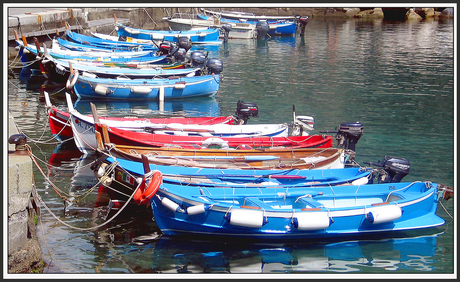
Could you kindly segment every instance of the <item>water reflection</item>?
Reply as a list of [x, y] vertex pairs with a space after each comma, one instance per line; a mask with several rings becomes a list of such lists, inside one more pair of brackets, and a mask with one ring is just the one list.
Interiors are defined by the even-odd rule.
[[269, 245], [267, 246], [247, 245], [243, 243], [231, 243], [196, 241], [187, 241], [162, 238], [155, 244], [152, 261], [152, 271], [164, 273], [286, 273], [363, 272], [372, 272], [371, 268], [378, 268], [384, 271], [404, 270], [408, 273], [429, 272], [435, 269], [433, 256], [436, 250], [436, 242], [441, 233], [424, 236], [375, 240], [366, 240], [311, 244], [284, 246]]
[[[454, 186], [454, 68], [453, 21], [442, 21], [411, 23], [369, 22], [358, 20], [317, 20], [309, 22], [304, 36], [272, 38], [258, 44], [257, 40], [232, 40], [219, 46], [193, 46], [202, 51], [210, 51], [209, 56], [222, 58], [224, 65], [224, 80], [215, 98], [165, 102], [163, 112], [155, 100], [144, 103], [121, 101], [74, 100], [76, 108], [83, 113], [90, 114], [89, 102], [95, 103], [101, 116], [109, 116], [224, 115], [233, 114], [238, 100], [257, 103], [260, 115], [251, 119], [251, 123], [292, 121], [292, 104], [296, 106], [297, 115], [314, 115], [316, 130], [332, 129], [342, 122], [360, 120], [366, 131], [357, 145], [357, 161], [378, 160], [385, 154], [410, 159], [411, 172], [405, 179], [409, 181], [424, 180]], [[44, 273], [142, 273], [146, 272], [179, 273], [342, 273], [452, 273], [454, 269], [454, 221], [438, 206], [438, 214], [448, 221], [445, 234], [409, 234], [384, 240], [369, 239], [343, 242], [322, 242], [300, 245], [253, 245], [180, 241], [162, 238], [150, 214], [124, 213], [98, 230], [84, 231], [65, 226], [43, 209], [38, 232], [47, 266]], [[102, 224], [107, 214], [107, 192], [91, 188], [95, 180], [86, 168], [93, 160], [82, 156], [71, 142], [59, 145], [38, 143], [30, 143], [34, 153], [45, 161], [45, 171], [52, 182], [69, 196], [80, 200], [66, 205], [34, 166], [34, 176], [39, 194], [53, 213], [71, 226], [86, 228]], [[22, 131], [35, 140], [52, 139], [43, 102], [38, 97], [45, 89], [52, 94], [52, 103], [62, 110], [67, 110], [63, 86], [45, 81], [38, 73], [24, 69], [8, 73], [8, 107]], [[448, 201], [445, 209], [451, 213], [454, 209], [454, 201]], [[80, 196], [91, 190], [86, 197]]]

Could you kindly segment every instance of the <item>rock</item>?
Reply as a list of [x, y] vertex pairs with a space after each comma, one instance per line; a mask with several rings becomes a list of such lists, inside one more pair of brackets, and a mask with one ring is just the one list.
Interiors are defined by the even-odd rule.
[[406, 16], [406, 20], [411, 21], [418, 21], [423, 19], [420, 15], [415, 12], [414, 9], [410, 9], [407, 13]]
[[454, 14], [453, 8], [449, 7], [450, 8], [446, 8], [441, 12], [440, 17], [445, 18], [453, 18], [453, 12]]
[[384, 18], [384, 14], [382, 9], [380, 8], [375, 8], [373, 9], [361, 11], [355, 15], [355, 17], [360, 18], [370, 18], [375, 19]]

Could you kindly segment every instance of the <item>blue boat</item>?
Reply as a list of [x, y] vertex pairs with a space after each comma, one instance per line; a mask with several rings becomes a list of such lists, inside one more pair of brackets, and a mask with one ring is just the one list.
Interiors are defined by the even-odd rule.
[[[95, 62], [87, 62], [76, 60], [62, 60], [53, 58], [45, 53], [45, 59], [41, 60], [40, 61], [42, 72], [48, 79], [58, 82], [65, 82], [69, 77], [72, 70], [82, 73], [85, 72], [99, 78], [117, 78], [119, 77], [137, 79], [145, 79], [162, 78], [172, 76], [194, 76], [196, 72], [200, 71], [200, 68], [184, 68], [184, 64], [166, 64], [165, 56], [159, 57], [159, 62], [165, 62], [165, 64], [135, 64], [135, 62], [132, 64], [111, 64]], [[174, 66], [178, 66], [178, 68], [174, 68]]]
[[34, 64], [33, 68], [39, 69], [39, 66], [37, 56], [45, 54], [46, 51], [51, 57], [60, 59], [69, 60], [91, 61], [95, 61], [107, 63], [126, 63], [130, 62], [139, 64], [140, 63], [159, 63], [166, 60], [166, 56], [159, 55], [156, 51], [134, 51], [114, 52], [110, 52], [106, 50], [102, 50], [96, 51], [92, 50], [88, 51], [78, 51], [66, 49], [62, 49], [56, 46], [57, 42], [54, 38], [53, 41], [53, 45], [52, 49], [48, 49], [45, 43], [43, 47], [40, 47], [37, 39], [35, 39], [35, 46], [31, 45], [28, 45], [25, 39], [19, 40], [17, 37], [16, 42], [18, 50], [18, 56], [25, 67]]
[[[289, 189], [293, 191], [307, 187], [312, 188], [324, 186], [341, 188], [342, 185], [359, 184], [367, 183], [374, 169], [367, 168], [325, 169], [304, 170], [300, 169], [251, 169], [245, 170], [237, 169], [205, 168], [186, 166], [147, 164], [149, 160], [133, 161], [121, 158], [103, 157], [98, 161], [99, 165], [93, 167], [95, 174], [107, 190], [112, 202], [119, 208], [128, 203], [135, 203], [130, 201], [137, 189], [142, 191], [146, 191], [145, 183], [152, 175], [144, 171], [156, 172], [161, 171], [162, 182], [185, 187], [197, 187], [201, 189], [213, 189], [217, 187], [243, 187], [261, 189], [267, 189], [274, 192]], [[257, 156], [246, 156], [255, 161], [274, 157], [267, 154], [262, 153]], [[227, 157], [214, 157], [218, 159]]]
[[173, 31], [155, 30], [137, 29], [123, 25], [118, 22], [116, 27], [118, 36], [122, 36], [135, 38], [148, 40], [165, 41], [178, 42], [180, 37], [185, 37], [189, 38], [193, 44], [220, 44], [223, 42], [219, 40], [220, 29], [216, 28], [200, 29], [184, 31]]
[[208, 19], [212, 18], [206, 15], [207, 14], [213, 15], [215, 17], [219, 18], [221, 23], [247, 23], [256, 25], [261, 23], [263, 21], [268, 24], [268, 33], [270, 36], [283, 35], [295, 35], [297, 29], [296, 16], [257, 16], [252, 13], [230, 12], [218, 12], [207, 10], [202, 9], [205, 14], [199, 14], [196, 16], [200, 19], [208, 20]]
[[189, 237], [266, 241], [274, 242], [282, 241], [302, 240], [359, 235], [384, 235], [390, 232], [431, 228], [443, 225], [445, 221], [436, 215], [437, 205], [442, 195], [449, 187], [431, 182], [402, 182], [398, 183], [372, 184], [353, 186], [332, 186], [294, 189], [290, 187], [278, 188], [213, 188], [194, 186], [184, 186], [164, 182], [150, 201], [155, 222], [165, 236], [184, 236]]
[[180, 99], [190, 97], [209, 96], [213, 96], [218, 92], [220, 85], [220, 75], [215, 74], [205, 75], [189, 77], [178, 77], [147, 79], [125, 79], [121, 78], [117, 79], [91, 77], [83, 75], [79, 76], [73, 86], [73, 90], [78, 97], [86, 98], [107, 99], [158, 99], [162, 100], [167, 99]]
[[138, 51], [158, 51], [158, 47], [152, 45], [146, 46], [142, 46], [126, 47], [105, 45], [89, 44], [83, 44], [66, 40], [61, 38], [56, 38], [57, 43], [64, 48], [71, 50], [80, 51], [92, 51], [115, 52]]
[[104, 39], [92, 36], [89, 36], [71, 31], [67, 29], [65, 34], [67, 38], [76, 43], [82, 44], [99, 47], [110, 47], [132, 49], [141, 48], [144, 50], [158, 50], [158, 46], [155, 46], [153, 42], [149, 43], [136, 43], [124, 41], [119, 41]]

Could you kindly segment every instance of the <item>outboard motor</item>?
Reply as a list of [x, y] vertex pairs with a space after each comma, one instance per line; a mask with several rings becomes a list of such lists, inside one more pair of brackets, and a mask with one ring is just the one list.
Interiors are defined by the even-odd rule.
[[298, 19], [300, 26], [300, 31], [301, 29], [300, 36], [304, 36], [305, 29], [307, 24], [309, 23], [309, 18], [310, 20], [309, 16], [303, 16]]
[[269, 30], [269, 25], [267, 21], [265, 20], [259, 20], [256, 25], [257, 35], [257, 39], [263, 39], [266, 37]]
[[293, 120], [291, 136], [308, 136], [310, 131], [314, 130], [314, 117], [310, 116], [296, 116], [295, 111], [295, 105], [293, 105]]
[[294, 136], [308, 136], [310, 131], [314, 130], [314, 117], [310, 116], [295, 116], [293, 127], [291, 135]]
[[229, 33], [232, 29], [232, 26], [229, 24], [223, 24], [221, 27], [221, 32], [223, 33], [224, 37], [223, 41], [224, 43], [228, 42], [229, 34]]
[[190, 50], [192, 46], [192, 42], [190, 38], [188, 37], [183, 36], [178, 38], [178, 44], [177, 44], [179, 48], [182, 48], [186, 50], [186, 52]]
[[196, 51], [191, 53], [191, 61], [192, 67], [197, 68], [202, 68], [204, 67], [206, 62], [206, 58], [205, 54], [199, 51]]
[[385, 156], [381, 163], [379, 160], [378, 163], [368, 162], [363, 163], [383, 168], [377, 171], [377, 175], [372, 175], [377, 178], [377, 183], [396, 183], [401, 181], [409, 172], [410, 168], [410, 164], [407, 159], [389, 156]]
[[356, 152], [355, 148], [356, 144], [362, 135], [363, 133], [363, 127], [361, 123], [359, 122], [348, 122], [340, 124], [339, 129], [337, 133], [336, 138], [338, 140], [339, 146], [343, 146], [343, 144], [346, 149], [350, 149]]
[[215, 58], [211, 58], [207, 60], [206, 65], [206, 66], [208, 70], [208, 74], [220, 74], [223, 70], [223, 64], [221, 60]]
[[343, 148], [353, 150], [351, 151], [356, 151], [355, 148], [356, 144], [362, 135], [363, 133], [363, 125], [359, 122], [346, 122], [339, 125], [339, 129], [331, 131], [319, 131], [322, 133], [337, 133], [336, 138], [338, 141], [338, 146]]
[[161, 42], [159, 46], [159, 50], [162, 55], [169, 55], [172, 51], [175, 46], [173, 42], [169, 41], [163, 41], [165, 42]]
[[245, 102], [241, 100], [240, 99], [237, 103], [237, 108], [235, 113], [237, 117], [239, 124], [246, 124], [250, 116], [251, 117], [257, 117], [258, 113], [258, 108], [256, 104], [254, 103], [249, 102]]
[[187, 51], [183, 48], [178, 48], [174, 53], [173, 55], [176, 61], [176, 62], [180, 62], [184, 61], [184, 60], [186, 56]]

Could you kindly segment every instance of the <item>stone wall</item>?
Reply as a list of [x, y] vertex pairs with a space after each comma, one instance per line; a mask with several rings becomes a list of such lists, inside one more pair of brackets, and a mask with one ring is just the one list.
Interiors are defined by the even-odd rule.
[[[32, 199], [33, 179], [33, 172], [32, 161], [28, 154], [23, 150], [15, 150], [15, 145], [9, 143], [8, 162], [8, 273], [25, 273], [40, 272], [43, 267], [41, 256], [41, 249], [36, 232], [35, 220], [36, 216], [34, 207]], [[13, 118], [9, 116], [9, 136], [19, 133], [14, 124]]]

